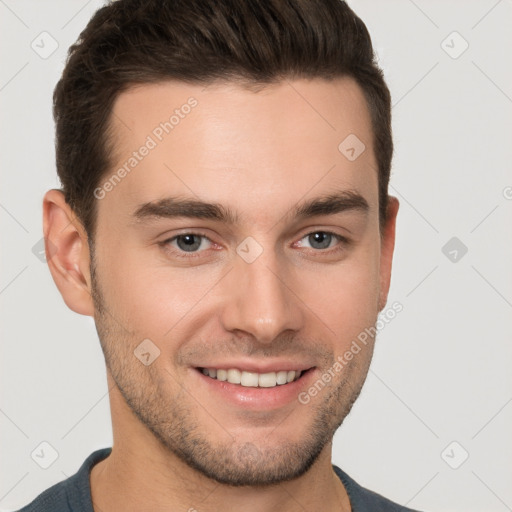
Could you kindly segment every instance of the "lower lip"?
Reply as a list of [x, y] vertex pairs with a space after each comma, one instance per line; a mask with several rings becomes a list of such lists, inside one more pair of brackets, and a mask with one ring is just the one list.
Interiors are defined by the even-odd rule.
[[260, 387], [247, 387], [225, 381], [220, 381], [205, 375], [198, 369], [193, 370], [200, 380], [208, 389], [211, 392], [221, 396], [223, 400], [240, 408], [244, 408], [250, 410], [270, 410], [277, 409], [296, 401], [298, 402], [298, 396], [301, 391], [307, 388], [314, 375], [314, 367], [302, 373], [300, 378], [290, 383], [268, 388]]

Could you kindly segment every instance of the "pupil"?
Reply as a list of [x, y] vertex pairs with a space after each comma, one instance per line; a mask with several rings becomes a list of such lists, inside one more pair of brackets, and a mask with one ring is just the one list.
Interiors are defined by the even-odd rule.
[[198, 241], [199, 237], [195, 235], [182, 235], [177, 238], [177, 243], [180, 248], [185, 251], [190, 252], [199, 248], [200, 244], [200, 240]]
[[310, 244], [314, 247], [314, 244], [319, 244], [315, 247], [322, 249], [328, 248], [330, 244], [331, 240], [331, 235], [327, 233], [323, 232], [318, 232], [309, 236], [309, 240]]

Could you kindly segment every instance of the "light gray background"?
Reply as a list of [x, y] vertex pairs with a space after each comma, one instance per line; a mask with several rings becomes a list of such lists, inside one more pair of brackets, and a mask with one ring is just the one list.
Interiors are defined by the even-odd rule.
[[[512, 511], [512, 378], [511, 365], [512, 251], [510, 232], [512, 212], [512, 60], [512, 0], [414, 0], [355, 0], [348, 2], [368, 25], [393, 97], [394, 132], [396, 148], [390, 192], [401, 199], [393, 282], [388, 303], [399, 301], [405, 309], [380, 333], [372, 367], [361, 397], [335, 438], [333, 460], [363, 485], [411, 507], [431, 511]], [[47, 268], [31, 251], [42, 237], [41, 200], [46, 189], [59, 186], [55, 172], [51, 107], [52, 90], [61, 73], [67, 49], [102, 2], [95, 0], [28, 1], [0, 0], [1, 189], [0, 198], [1, 241], [0, 307], [2, 342], [1, 346], [0, 445], [1, 460], [0, 509], [10, 510], [25, 504], [50, 485], [74, 473], [92, 450], [111, 445], [110, 415], [103, 358], [92, 319], [72, 313], [61, 299]], [[47, 470], [41, 468], [30, 456], [43, 440], [51, 444], [60, 456]], [[469, 249], [453, 263], [441, 249], [454, 236]], [[31, 48], [32, 41], [40, 53], [51, 51], [52, 40], [41, 32], [47, 31], [59, 46], [52, 55], [42, 57]]]

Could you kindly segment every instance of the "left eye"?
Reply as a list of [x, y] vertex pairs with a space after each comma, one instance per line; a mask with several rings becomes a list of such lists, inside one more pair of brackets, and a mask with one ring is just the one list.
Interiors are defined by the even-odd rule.
[[203, 235], [189, 233], [185, 234], [179, 235], [169, 240], [168, 243], [176, 247], [182, 251], [187, 252], [196, 252], [200, 249], [205, 249], [204, 245], [210, 243], [209, 239]]
[[301, 239], [301, 245], [302, 247], [305, 239], [310, 248], [322, 250], [330, 248], [332, 242], [341, 241], [342, 237], [333, 233], [322, 231], [318, 231], [316, 232], [310, 233]]

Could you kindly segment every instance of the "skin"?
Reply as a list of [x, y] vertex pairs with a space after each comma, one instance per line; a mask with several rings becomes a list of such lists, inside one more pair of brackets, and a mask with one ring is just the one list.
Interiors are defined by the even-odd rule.
[[[350, 510], [349, 498], [331, 466], [332, 436], [350, 410], [366, 378], [373, 351], [373, 339], [305, 405], [295, 398], [275, 405], [227, 400], [197, 368], [275, 362], [312, 368], [294, 386], [295, 393], [307, 391], [351, 345], [361, 331], [374, 324], [388, 297], [398, 201], [391, 196], [385, 226], [379, 227], [377, 166], [372, 148], [372, 128], [363, 93], [354, 80], [343, 78], [334, 80], [295, 80], [251, 90], [230, 82], [201, 86], [172, 82], [143, 85], [124, 92], [116, 99], [112, 120], [115, 148], [110, 176], [174, 110], [195, 97], [198, 105], [119, 183], [98, 202], [98, 222], [93, 255], [85, 231], [58, 189], [48, 191], [44, 199], [44, 233], [57, 249], [47, 262], [66, 305], [79, 314], [94, 316], [107, 367], [114, 440], [112, 454], [91, 470], [91, 489], [95, 510], [246, 510], [251, 511]], [[133, 215], [138, 206], [170, 196], [222, 204], [238, 216], [236, 223], [185, 217], [136, 220]], [[369, 207], [303, 219], [293, 216], [293, 209], [302, 202], [331, 194], [334, 190], [357, 193], [365, 199]], [[349, 161], [337, 147], [352, 132], [367, 146], [355, 161]], [[150, 339], [161, 353], [148, 367], [133, 354], [143, 339]], [[238, 245], [251, 236], [263, 251], [251, 264], [237, 254]], [[197, 238], [196, 252], [187, 252], [174, 236], [198, 232], [208, 238]], [[328, 238], [324, 249], [309, 234], [331, 232], [346, 239]]]

